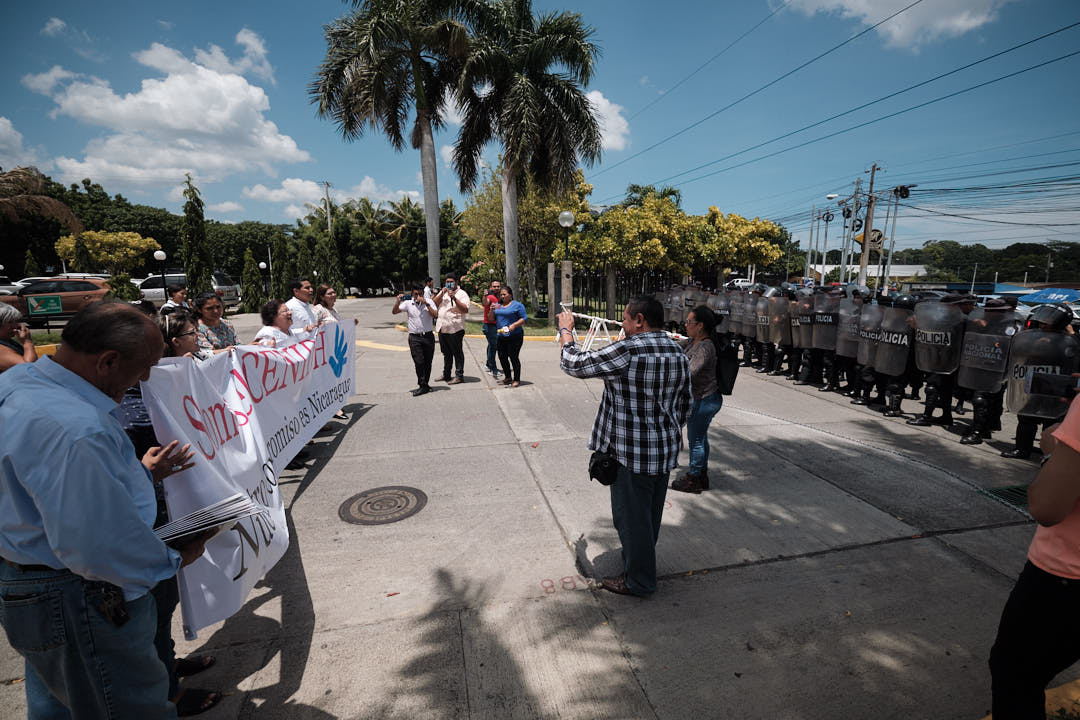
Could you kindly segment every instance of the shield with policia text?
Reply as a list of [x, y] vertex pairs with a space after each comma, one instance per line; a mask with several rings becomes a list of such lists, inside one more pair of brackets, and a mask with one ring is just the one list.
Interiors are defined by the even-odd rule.
[[1053, 331], [1030, 329], [1017, 333], [1011, 348], [1007, 380], [1006, 403], [1010, 412], [1052, 421], [1061, 419], [1069, 405], [1060, 398], [1031, 394], [1027, 390], [1027, 379], [1034, 374], [1043, 373], [1067, 375], [1077, 371], [1078, 345], [1075, 336]]
[[864, 302], [860, 314], [859, 345], [857, 356], [857, 362], [864, 367], [872, 368], [876, 357], [878, 337], [884, 308], [877, 304], [871, 304]]
[[756, 337], [756, 329], [757, 325], [756, 316], [756, 304], [758, 299], [757, 295], [747, 292], [744, 296], [744, 308], [742, 316], [742, 335], [749, 340], [754, 340]]
[[769, 309], [769, 298], [758, 297], [755, 307], [756, 331], [756, 340], [762, 343], [766, 343], [770, 342], [770, 335], [769, 324], [770, 320]]
[[836, 355], [843, 357], [853, 358], [857, 357], [859, 345], [859, 326], [862, 304], [851, 298], [842, 298], [839, 303], [837, 312], [838, 322], [835, 349]]
[[812, 332], [812, 344], [815, 349], [830, 351], [836, 348], [839, 317], [838, 314], [841, 297], [822, 293], [814, 295], [814, 302]]
[[798, 291], [798, 311], [799, 323], [800, 347], [805, 348], [814, 348], [812, 334], [813, 328], [813, 319], [814, 297], [813, 292], [808, 289], [802, 289]]
[[882, 309], [882, 315], [874, 364], [874, 369], [884, 375], [899, 376], [905, 372], [911, 350], [911, 343], [913, 332], [910, 322], [913, 311], [907, 308], [887, 306]]
[[958, 305], [943, 303], [937, 300], [925, 300], [915, 305], [915, 358], [918, 369], [926, 373], [939, 374], [952, 374], [959, 366], [963, 334], [966, 319]]
[[957, 381], [958, 386], [969, 390], [994, 393], [1000, 390], [1005, 380], [1011, 346], [1020, 325], [1019, 317], [1011, 308], [993, 311], [978, 308], [967, 316], [962, 344]]
[[731, 300], [726, 291], [710, 294], [706, 304], [713, 310], [716, 317], [717, 323], [716, 330], [718, 334], [726, 334], [729, 330], [730, 312]]

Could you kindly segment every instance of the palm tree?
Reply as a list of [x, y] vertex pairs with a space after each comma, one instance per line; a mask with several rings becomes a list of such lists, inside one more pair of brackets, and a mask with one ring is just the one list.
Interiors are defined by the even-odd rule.
[[408, 139], [412, 148], [420, 149], [429, 276], [439, 276], [439, 206], [433, 128], [443, 128], [447, 99], [457, 84], [461, 59], [467, 48], [467, 31], [454, 17], [454, 0], [355, 0], [356, 11], [323, 28], [328, 46], [326, 57], [309, 87], [309, 96], [318, 108], [318, 116], [335, 120], [346, 141], [360, 138], [367, 127], [383, 132], [399, 152], [405, 147], [404, 130], [411, 112], [416, 116]]
[[17, 167], [12, 170], [0, 173], [0, 216], [12, 222], [34, 214], [57, 220], [73, 234], [82, 232], [83, 226], [74, 213], [66, 204], [54, 198], [44, 195], [46, 184], [46, 178], [34, 167]]
[[593, 33], [578, 14], [562, 12], [533, 15], [530, 0], [466, 0], [462, 6], [474, 33], [457, 92], [463, 118], [453, 161], [464, 193], [476, 186], [483, 148], [491, 138], [500, 141], [503, 147], [501, 180], [507, 284], [518, 287], [518, 227], [517, 186], [524, 173], [529, 171], [542, 188], [563, 189], [570, 185], [580, 157], [591, 164], [601, 157], [601, 135], [594, 109], [582, 89], [590, 80], [599, 51], [590, 39]]
[[619, 204], [623, 207], [641, 207], [646, 198], [651, 196], [671, 200], [677, 208], [681, 206], [681, 190], [671, 186], [664, 186], [658, 189], [653, 185], [630, 184], [627, 188], [626, 197]]

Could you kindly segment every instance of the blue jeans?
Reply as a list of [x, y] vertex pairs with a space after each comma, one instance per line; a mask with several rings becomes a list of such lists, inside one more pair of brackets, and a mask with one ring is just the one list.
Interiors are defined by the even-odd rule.
[[497, 371], [496, 363], [497, 343], [498, 336], [497, 329], [497, 325], [493, 323], [483, 323], [483, 333], [487, 340], [487, 345], [486, 368], [490, 371]]
[[89, 583], [65, 570], [22, 570], [0, 560], [0, 622], [12, 647], [25, 658], [28, 720], [82, 719], [176, 718], [176, 708], [168, 699], [168, 676], [154, 649], [156, 614], [153, 598], [148, 594], [125, 604], [130, 619], [118, 628], [98, 611], [102, 593], [99, 584]]
[[707, 432], [712, 419], [722, 407], [723, 395], [718, 391], [700, 400], [693, 400], [692, 413], [687, 423], [687, 431], [690, 457], [689, 466], [689, 472], [696, 475], [706, 471], [710, 450]]
[[620, 463], [615, 481], [610, 487], [610, 492], [613, 522], [622, 546], [622, 555], [627, 586], [634, 594], [647, 595], [656, 591], [656, 569], [655, 546], [660, 530], [669, 476], [667, 472], [651, 475], [634, 473]]

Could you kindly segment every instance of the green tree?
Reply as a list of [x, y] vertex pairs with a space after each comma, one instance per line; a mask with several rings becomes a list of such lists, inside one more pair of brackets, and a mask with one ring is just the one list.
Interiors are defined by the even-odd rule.
[[273, 269], [271, 283], [271, 298], [285, 300], [291, 298], [290, 283], [297, 274], [295, 260], [289, 252], [286, 236], [282, 231], [273, 238], [272, 249]]
[[335, 243], [329, 234], [321, 234], [315, 245], [314, 266], [318, 273], [318, 284], [326, 284], [334, 287], [338, 294], [343, 296], [345, 292], [340, 261]]
[[456, 84], [467, 43], [467, 30], [451, 16], [452, 3], [442, 0], [356, 0], [357, 10], [324, 28], [328, 52], [309, 88], [309, 96], [318, 108], [318, 116], [335, 120], [346, 141], [358, 139], [367, 126], [384, 133], [398, 152], [405, 148], [405, 124], [410, 115], [416, 116], [408, 139], [412, 148], [420, 150], [429, 274], [434, 277], [440, 273], [439, 208], [433, 128], [444, 128], [447, 97]]
[[474, 241], [462, 231], [460, 224], [463, 214], [458, 212], [452, 200], [448, 198], [440, 204], [440, 242], [443, 248], [441, 255], [442, 273], [451, 272], [464, 273], [469, 265]]
[[519, 224], [518, 219], [518, 186], [527, 170], [541, 187], [560, 191], [571, 187], [579, 157], [591, 165], [601, 156], [601, 137], [598, 119], [583, 89], [592, 77], [599, 50], [591, 40], [593, 33], [578, 14], [562, 12], [534, 15], [530, 0], [472, 0], [464, 4], [474, 35], [460, 79], [458, 97], [464, 116], [453, 158], [463, 193], [473, 188], [478, 180], [481, 155], [488, 141], [496, 139], [503, 145], [501, 188], [504, 223], [503, 233], [507, 284], [518, 285]]
[[423, 209], [407, 196], [398, 201], [389, 202], [381, 219], [389, 244], [390, 277], [403, 285], [408, 282], [423, 279], [428, 268], [423, 231]]
[[182, 229], [182, 257], [186, 276], [188, 293], [192, 298], [212, 290], [212, 280], [211, 273], [213, 268], [206, 240], [206, 225], [204, 217], [204, 205], [199, 190], [193, 185], [190, 174], [187, 173], [183, 195], [186, 199]]
[[72, 269], [77, 272], [87, 273], [96, 271], [95, 264], [88, 250], [85, 240], [81, 236], [76, 238], [70, 262]]
[[[314, 281], [316, 276], [313, 272], [316, 268], [314, 262], [309, 238], [303, 233], [299, 233], [294, 236], [293, 241], [296, 252], [296, 271], [293, 279], [297, 277]], [[287, 297], [291, 297], [290, 293]]]
[[35, 258], [31, 250], [27, 248], [25, 256], [24, 269], [24, 276], [37, 276], [41, 275], [42, 271]]
[[248, 313], [258, 312], [261, 307], [267, 300], [261, 271], [250, 247], [244, 251], [244, 263], [241, 282], [241, 311]]
[[54, 218], [75, 234], [84, 228], [71, 208], [61, 201], [45, 194], [47, 179], [35, 167], [17, 167], [12, 170], [0, 173], [0, 216], [9, 220], [16, 220], [31, 215], [36, 215]]

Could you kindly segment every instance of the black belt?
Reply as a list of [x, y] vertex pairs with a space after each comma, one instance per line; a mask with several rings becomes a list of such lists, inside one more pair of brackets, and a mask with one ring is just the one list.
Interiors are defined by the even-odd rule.
[[410, 335], [421, 336], [434, 335], [433, 331], [426, 331], [428, 332], [413, 333], [409, 333]]
[[0, 558], [4, 563], [20, 571], [46, 571], [57, 572], [59, 569], [44, 565], [38, 565], [34, 564], [26, 565], [21, 564], [2, 558]]

